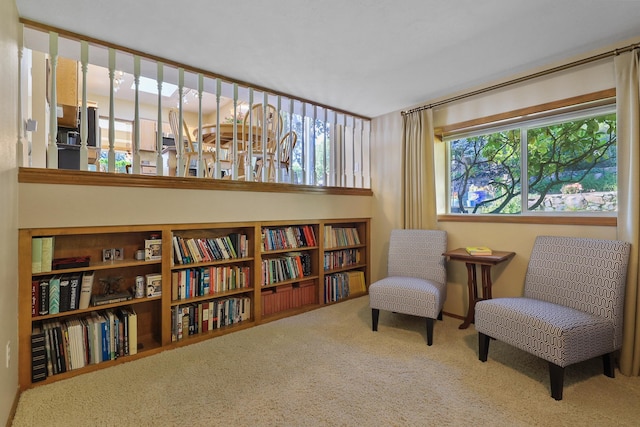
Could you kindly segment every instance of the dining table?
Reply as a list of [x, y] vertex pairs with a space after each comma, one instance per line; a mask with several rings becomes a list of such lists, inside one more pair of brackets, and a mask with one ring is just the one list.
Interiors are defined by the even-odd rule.
[[[260, 126], [245, 126], [241, 123], [237, 123], [235, 127], [235, 132], [238, 143], [237, 150], [238, 157], [240, 164], [249, 154], [244, 142], [251, 140], [251, 168], [253, 176], [253, 180], [261, 180], [260, 173], [264, 155], [263, 148], [263, 128]], [[228, 158], [233, 159], [234, 123], [220, 123], [219, 125], [213, 124], [207, 124], [202, 126], [202, 142], [204, 150], [216, 151], [216, 140], [219, 133], [220, 141], [220, 149], [227, 151]], [[267, 147], [272, 143], [277, 142], [275, 132], [266, 130], [266, 137]], [[244, 176], [244, 165], [238, 164], [238, 173]], [[193, 132], [196, 139], [198, 135], [198, 131], [196, 128]]]
[[[215, 145], [218, 132], [220, 136], [220, 142], [221, 148], [229, 149], [234, 138], [234, 123], [220, 123], [219, 125], [213, 124], [207, 124], [202, 126], [203, 144], [216, 146]], [[262, 127], [255, 125], [251, 127], [238, 123], [236, 126], [237, 141], [249, 141], [251, 132], [254, 152], [256, 148], [262, 149], [263, 133]], [[267, 144], [275, 139], [275, 132], [271, 131], [267, 131], [266, 138]], [[194, 136], [198, 136], [198, 130], [194, 129]]]

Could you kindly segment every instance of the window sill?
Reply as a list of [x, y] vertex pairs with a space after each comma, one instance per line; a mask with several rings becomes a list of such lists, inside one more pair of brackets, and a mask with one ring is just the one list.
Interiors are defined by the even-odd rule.
[[437, 216], [439, 222], [466, 222], [489, 223], [510, 223], [533, 224], [571, 225], [608, 226], [617, 226], [617, 216], [586, 216], [576, 215], [570, 216], [558, 215], [554, 216], [544, 215], [490, 215], [468, 214], [466, 215], [446, 214]]

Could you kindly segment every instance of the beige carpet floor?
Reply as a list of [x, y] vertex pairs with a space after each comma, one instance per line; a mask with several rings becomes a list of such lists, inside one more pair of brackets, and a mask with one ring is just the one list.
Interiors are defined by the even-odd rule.
[[21, 395], [13, 426], [17, 426], [426, 426], [640, 426], [640, 378], [617, 374], [615, 380], [603, 376], [600, 358], [567, 368], [563, 401], [558, 402], [550, 398], [547, 363], [499, 342], [492, 341], [487, 364], [477, 360], [477, 337], [474, 329], [458, 330], [459, 320], [447, 317], [436, 323], [433, 347], [426, 346], [423, 320], [399, 314], [381, 313], [379, 332], [371, 332], [369, 301], [366, 296], [196, 344], [26, 391]]

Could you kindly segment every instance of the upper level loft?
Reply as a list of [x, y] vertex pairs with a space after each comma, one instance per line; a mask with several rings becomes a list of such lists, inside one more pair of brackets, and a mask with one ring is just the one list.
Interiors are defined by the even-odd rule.
[[46, 169], [47, 176], [65, 175], [54, 171], [69, 170], [96, 172], [93, 177], [116, 174], [134, 177], [177, 177], [182, 182], [243, 182], [268, 184], [271, 192], [284, 187], [348, 189], [370, 189], [370, 119], [257, 86], [237, 81], [164, 58], [152, 57], [133, 50], [83, 37], [66, 31], [29, 23], [23, 27], [24, 42], [21, 52], [20, 121], [24, 123], [23, 134], [19, 136], [21, 174]]

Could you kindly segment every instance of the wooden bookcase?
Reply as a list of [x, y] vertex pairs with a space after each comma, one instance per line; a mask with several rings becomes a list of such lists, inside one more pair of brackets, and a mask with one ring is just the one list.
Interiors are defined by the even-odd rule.
[[[167, 349], [200, 341], [365, 294], [370, 280], [370, 220], [366, 218], [336, 220], [247, 222], [21, 229], [19, 235], [19, 383], [22, 390], [154, 354]], [[102, 361], [48, 376], [42, 381], [32, 382], [32, 366], [31, 341], [34, 327], [52, 323], [65, 324], [122, 309], [132, 309], [137, 314], [137, 352], [125, 353], [110, 360]], [[155, 274], [162, 277], [162, 292], [160, 296], [147, 297], [146, 289], [143, 297], [102, 305], [43, 315], [32, 311], [34, 285], [57, 275], [87, 274], [91, 272], [94, 276], [92, 295], [100, 295], [106, 282], [119, 282], [121, 291], [134, 290], [137, 278]], [[53, 236], [53, 259], [89, 256], [91, 262], [86, 266], [32, 273], [32, 239]], [[326, 298], [325, 282], [334, 276], [354, 272], [364, 280], [365, 286], [340, 294], [340, 298]], [[161, 257], [152, 260], [136, 259], [137, 252], [145, 249], [145, 240], [159, 239], [161, 243]], [[359, 242], [341, 241], [335, 246], [330, 243], [329, 235], [335, 229], [357, 231]], [[209, 255], [197, 259], [177, 256], [184, 247], [194, 249], [193, 245]], [[122, 259], [103, 260], [103, 250], [112, 248], [122, 250]], [[215, 252], [214, 242], [223, 246], [225, 240], [238, 253]], [[284, 246], [272, 247], [264, 239], [270, 239]], [[326, 259], [340, 260], [340, 264], [326, 265]], [[189, 293], [185, 281], [189, 277]], [[90, 341], [85, 337], [84, 346]]]
[[[366, 293], [369, 280], [369, 222], [324, 221], [322, 231], [322, 239], [320, 258], [322, 262], [322, 274], [320, 284], [323, 292], [320, 301], [327, 303], [337, 302], [343, 298]], [[358, 279], [355, 288], [350, 289], [349, 294], [336, 292], [335, 287], [340, 284], [348, 286], [354, 279], [353, 274]]]

